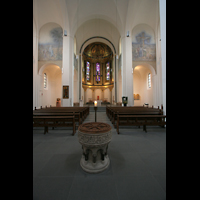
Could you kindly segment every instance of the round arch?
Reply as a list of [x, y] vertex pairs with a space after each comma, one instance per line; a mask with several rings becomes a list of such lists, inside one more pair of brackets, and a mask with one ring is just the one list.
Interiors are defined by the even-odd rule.
[[[57, 98], [62, 98], [62, 72], [59, 66], [53, 63], [47, 63], [42, 66], [39, 71], [40, 79], [40, 84], [41, 92], [40, 101], [42, 106], [56, 106], [56, 102]], [[44, 72], [46, 75], [46, 87], [44, 87]]]
[[[81, 64], [82, 62], [82, 58], [81, 54], [82, 55], [85, 48], [90, 44], [96, 42], [101, 42], [109, 46], [111, 49], [114, 55], [113, 57], [114, 61], [114, 68], [115, 72], [114, 77], [115, 77], [114, 81], [115, 95], [115, 100], [117, 96], [116, 78], [116, 49], [112, 42], [106, 38], [105, 37], [95, 36], [90, 38], [89, 38], [83, 42], [79, 51], [79, 59], [80, 57], [79, 66], [79, 79], [81, 80], [82, 73], [81, 66], [82, 68]], [[81, 96], [81, 91], [82, 85], [82, 81], [79, 81], [79, 99]]]
[[[71, 30], [72, 35], [85, 23], [88, 21], [96, 19], [104, 20], [109, 22], [114, 26], [115, 26], [119, 33], [122, 33], [124, 25], [123, 24], [121, 16], [120, 7], [119, 5], [118, 7], [118, 2], [115, 0], [107, 0], [106, 3], [106, 8], [104, 7], [104, 3], [96, 4], [92, 2], [91, 5], [92, 3], [93, 10], [91, 10], [91, 7], [86, 5], [85, 1], [84, 0], [80, 0], [74, 7], [75, 17], [75, 22], [73, 25], [72, 32]], [[112, 8], [112, 15], [109, 9], [110, 8]], [[95, 9], [95, 13], [94, 11]]]
[[145, 63], [138, 63], [133, 65], [133, 69], [134, 71], [135, 67], [140, 66], [146, 67], [147, 68], [151, 70], [149, 71], [151, 71], [153, 76], [156, 75], [155, 69], [154, 69], [152, 65]]
[[[137, 106], [141, 106], [145, 103], [148, 103], [150, 107], [151, 105], [152, 107], [154, 100], [153, 102], [153, 97], [155, 86], [154, 78], [153, 78], [155, 74], [155, 69], [149, 64], [145, 63], [141, 63], [133, 66], [133, 86], [134, 98], [137, 98], [135, 99], [134, 100], [134, 105]], [[148, 83], [148, 74], [150, 73], [152, 78], [151, 81], [151, 85], [149, 88]]]
[[88, 39], [84, 42], [83, 43], [80, 49], [79, 53], [82, 54], [85, 48], [86, 47], [90, 44], [94, 42], [100, 42], [104, 43], [110, 47], [112, 51], [116, 54], [116, 49], [112, 42], [106, 38], [98, 36], [93, 36], [95, 37], [92, 37]]
[[50, 22], [51, 23], [46, 23], [39, 29], [38, 48], [38, 73], [41, 72], [41, 67], [45, 68], [44, 67], [43, 65], [48, 64], [54, 64], [60, 66], [60, 68], [62, 67], [63, 47], [63, 29], [59, 24]]
[[146, 29], [144, 30], [152, 33], [150, 34], [153, 34], [154, 38], [155, 41], [155, 32], [153, 28], [149, 25], [145, 23], [139, 23], [135, 25], [134, 25], [131, 30], [132, 30], [131, 33], [133, 36], [133, 31], [137, 30], [135, 31], [137, 32], [138, 30], [138, 34], [142, 29]]
[[43, 72], [48, 66], [53, 65], [58, 66], [62, 72], [62, 70], [61, 67], [54, 63], [48, 63], [44, 64], [44, 65], [40, 67], [39, 71], [39, 75], [42, 75]]
[[55, 24], [59, 26], [63, 29], [62, 25], [56, 22], [48, 21], [50, 22], [46, 22], [39, 27], [39, 34], [40, 32], [44, 26], [48, 25], [49, 24]]

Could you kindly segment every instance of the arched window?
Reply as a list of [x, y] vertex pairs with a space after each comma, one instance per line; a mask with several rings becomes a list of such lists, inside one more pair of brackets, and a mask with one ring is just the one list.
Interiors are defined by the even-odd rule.
[[148, 77], [148, 88], [151, 88], [151, 74], [149, 72]]
[[44, 73], [44, 88], [47, 89], [47, 75], [48, 74]]
[[99, 75], [97, 76], [96, 77], [96, 81], [100, 81], [100, 63], [96, 63], [96, 75]]
[[88, 82], [90, 79], [90, 63], [88, 61], [86, 64], [86, 78]]
[[106, 80], [110, 80], [110, 63], [108, 63], [110, 62], [106, 63]]

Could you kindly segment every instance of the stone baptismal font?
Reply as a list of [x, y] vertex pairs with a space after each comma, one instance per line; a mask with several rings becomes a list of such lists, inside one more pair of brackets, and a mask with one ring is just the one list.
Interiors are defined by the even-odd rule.
[[89, 123], [85, 123], [79, 126], [78, 131], [78, 136], [79, 142], [82, 146], [83, 152], [80, 162], [80, 164], [83, 170], [90, 173], [98, 173], [104, 171], [109, 165], [110, 164], [110, 160], [107, 153], [108, 148], [108, 144], [110, 143], [112, 135], [111, 130], [112, 129], [110, 125], [105, 123], [99, 122], [91, 122]]

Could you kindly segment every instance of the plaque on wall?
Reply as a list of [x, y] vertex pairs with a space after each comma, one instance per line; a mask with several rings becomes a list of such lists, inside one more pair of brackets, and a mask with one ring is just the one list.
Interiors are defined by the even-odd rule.
[[63, 85], [63, 99], [68, 99], [69, 97], [69, 86]]

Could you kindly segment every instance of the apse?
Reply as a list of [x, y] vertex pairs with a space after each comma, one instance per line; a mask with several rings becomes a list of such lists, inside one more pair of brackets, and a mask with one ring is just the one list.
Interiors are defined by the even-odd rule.
[[92, 98], [88, 96], [88, 92], [86, 92], [85, 93], [85, 102], [97, 100], [101, 100], [106, 103], [107, 102], [111, 103], [111, 99], [109, 98], [108, 100], [108, 96], [110, 97], [113, 95], [107, 95], [108, 91], [106, 90], [106, 95], [103, 93], [105, 93], [105, 89], [107, 89], [111, 92], [114, 87], [114, 83], [113, 62], [113, 53], [110, 47], [104, 43], [100, 42], [96, 42], [89, 44], [84, 50], [82, 56], [83, 63], [82, 70], [82, 88], [86, 91], [88, 90], [86, 89], [90, 89], [93, 91]]

